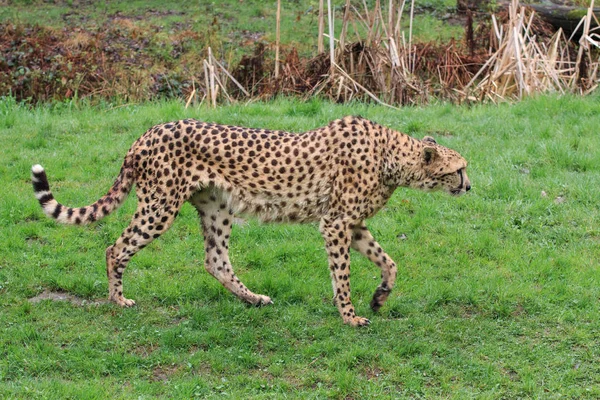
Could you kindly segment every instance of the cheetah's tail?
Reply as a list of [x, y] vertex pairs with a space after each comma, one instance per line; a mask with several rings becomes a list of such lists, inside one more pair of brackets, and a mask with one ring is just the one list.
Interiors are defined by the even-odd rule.
[[135, 180], [132, 166], [131, 165], [129, 153], [124, 162], [120, 172], [113, 185], [106, 195], [105, 195], [92, 204], [84, 207], [76, 208], [67, 207], [57, 202], [54, 197], [50, 189], [47, 177], [44, 169], [41, 165], [37, 164], [32, 167], [32, 181], [34, 193], [40, 204], [45, 214], [61, 223], [81, 225], [88, 224], [98, 220], [109, 214], [120, 206], [127, 196], [131, 189]]

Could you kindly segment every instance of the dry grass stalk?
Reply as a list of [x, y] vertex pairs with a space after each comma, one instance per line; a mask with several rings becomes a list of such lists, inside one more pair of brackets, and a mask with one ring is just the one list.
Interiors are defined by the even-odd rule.
[[[229, 94], [227, 90], [227, 79], [231, 80], [231, 81], [247, 98], [252, 96], [214, 56], [210, 47], [209, 46], [207, 59], [203, 60], [204, 80], [204, 95], [200, 103], [206, 98], [212, 107], [216, 107], [219, 102], [220, 94], [222, 98], [228, 102], [234, 102], [234, 100]], [[195, 86], [195, 81], [193, 81], [193, 89], [186, 103], [186, 107], [188, 106], [198, 91]]]
[[185, 108], [187, 109], [195, 97], [196, 93], [195, 83], [196, 82], [192, 81], [192, 85], [193, 87], [192, 91], [188, 97], [188, 100], [186, 101]]
[[280, 41], [280, 28], [281, 6], [281, 0], [277, 0], [276, 22], [276, 36], [275, 59], [275, 71], [274, 75], [276, 80], [279, 76], [279, 63]]
[[324, 33], [324, 0], [319, 0], [319, 4], [318, 25], [318, 54], [323, 53], [324, 49], [323, 37]]
[[[409, 23], [409, 36], [408, 47], [408, 51], [409, 55], [411, 53], [412, 39], [412, 30], [414, 15], [414, 0], [411, 0], [410, 16]], [[414, 70], [414, 63], [410, 62], [409, 63], [409, 68], [412, 73]], [[409, 57], [409, 61], [412, 61], [411, 57], [410, 59]]]
[[250, 97], [250, 93], [239, 83], [223, 65], [211, 54], [212, 62], [214, 62], [229, 79], [248, 97]]
[[[338, 66], [336, 66], [341, 74], [340, 81], [340, 87], [342, 83], [345, 76], [352, 84], [363, 91], [376, 102], [380, 104], [394, 109], [399, 109], [395, 107], [382, 101], [376, 96], [349, 76], [345, 71]], [[355, 91], [350, 91], [350, 96], [357, 91], [353, 90]]]
[[350, 11], [351, 9], [350, 0], [346, 0], [343, 19], [342, 28], [339, 39], [339, 45], [340, 49], [345, 47], [345, 43], [348, 23], [350, 18]]
[[203, 65], [205, 81], [205, 96], [203, 97], [210, 99], [211, 97], [209, 92], [210, 88], [210, 80], [209, 76], [208, 63], [205, 61], [203, 61]]
[[334, 13], [333, 9], [331, 5], [331, 0], [327, 0], [328, 14], [329, 35], [330, 49], [330, 76], [333, 76], [335, 72], [335, 52], [334, 29]]
[[596, 18], [593, 13], [594, 0], [591, 0], [586, 16], [582, 18], [580, 25], [583, 24], [583, 31], [579, 43], [580, 44], [575, 67], [575, 80], [577, 85], [581, 90], [584, 93], [593, 91], [598, 85], [598, 80], [594, 82], [594, 78], [597, 77], [598, 63], [594, 63], [591, 57], [590, 44], [600, 48], [600, 43], [594, 39], [595, 37], [600, 38], [598, 34], [591, 32], [591, 26], [592, 18]]

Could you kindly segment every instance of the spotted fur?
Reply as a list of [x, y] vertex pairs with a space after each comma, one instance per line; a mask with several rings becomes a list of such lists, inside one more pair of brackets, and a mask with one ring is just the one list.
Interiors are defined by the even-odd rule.
[[373, 297], [371, 308], [377, 311], [386, 300], [396, 280], [396, 265], [375, 240], [363, 222], [383, 207], [398, 186], [415, 188], [428, 191], [441, 189], [453, 195], [460, 195], [471, 189], [466, 170], [467, 162], [456, 152], [439, 145], [430, 137], [418, 140], [359, 117], [345, 117], [319, 129], [297, 134], [287, 132], [219, 125], [192, 120], [184, 120], [155, 126], [134, 142], [124, 159], [119, 175], [108, 193], [89, 206], [73, 208], [62, 205], [53, 198], [44, 169], [39, 165], [32, 166], [32, 178], [35, 194], [46, 215], [66, 224], [87, 224], [99, 220], [114, 210], [123, 202], [135, 183], [138, 205], [131, 222], [116, 242], [105, 250], [110, 299], [122, 306], [132, 306], [135, 302], [123, 296], [122, 275], [131, 257], [170, 227], [183, 203], [188, 201], [196, 208], [200, 216], [205, 245], [205, 268], [231, 292], [248, 303], [259, 305], [272, 303], [270, 297], [251, 292], [234, 273], [228, 254], [228, 246], [234, 214], [251, 214], [265, 221], [306, 222], [318, 220], [328, 256], [335, 301], [344, 322], [356, 326], [369, 324], [367, 319], [357, 316], [350, 299], [349, 249], [353, 248], [367, 257], [381, 269], [382, 280]]

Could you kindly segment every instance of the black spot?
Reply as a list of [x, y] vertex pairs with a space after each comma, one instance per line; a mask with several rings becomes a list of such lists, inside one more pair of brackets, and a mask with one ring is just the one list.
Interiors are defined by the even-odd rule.
[[209, 237], [207, 240], [207, 251], [215, 247], [216, 247], [216, 243], [213, 237]]

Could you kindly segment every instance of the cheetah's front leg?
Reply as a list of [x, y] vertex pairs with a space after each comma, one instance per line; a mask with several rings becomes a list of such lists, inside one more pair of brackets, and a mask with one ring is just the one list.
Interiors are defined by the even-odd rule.
[[229, 258], [229, 241], [233, 220], [233, 216], [226, 206], [225, 202], [219, 202], [215, 194], [201, 192], [195, 195], [191, 200], [192, 204], [196, 207], [200, 215], [205, 245], [205, 268], [214, 277], [227, 289], [239, 298], [250, 304], [258, 306], [267, 305], [273, 303], [270, 297], [263, 295], [254, 293], [247, 288], [235, 274]]
[[397, 272], [397, 267], [394, 261], [385, 253], [381, 247], [375, 240], [364, 223], [356, 225], [353, 229], [352, 242], [351, 246], [369, 259], [379, 267], [381, 268], [382, 274], [382, 281], [380, 285], [376, 290], [370, 305], [374, 312], [379, 310], [379, 309], [387, 299], [395, 283]]
[[342, 317], [344, 322], [353, 326], [365, 326], [371, 322], [367, 319], [356, 315], [354, 308], [351, 302], [350, 281], [350, 263], [349, 250], [352, 237], [352, 229], [350, 224], [340, 219], [330, 220], [323, 218], [320, 224], [320, 230], [324, 239], [328, 256], [334, 294], [334, 301]]

